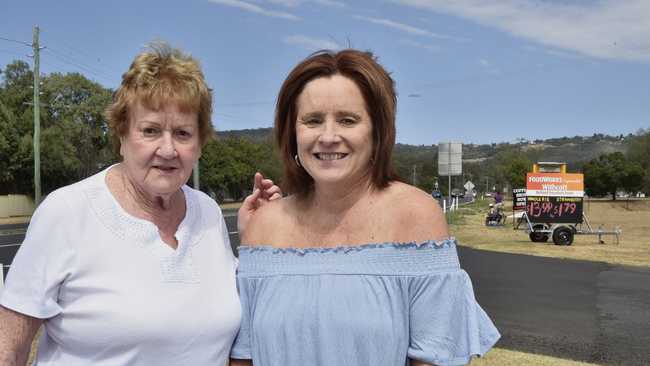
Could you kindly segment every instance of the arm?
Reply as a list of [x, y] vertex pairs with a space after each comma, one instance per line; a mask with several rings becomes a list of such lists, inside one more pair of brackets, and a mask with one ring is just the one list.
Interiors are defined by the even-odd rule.
[[33, 339], [43, 321], [40, 319], [25, 315], [0, 306], [0, 364], [7, 366], [22, 366], [26, 364]]
[[251, 195], [247, 196], [238, 212], [238, 229], [240, 237], [243, 235], [247, 225], [257, 209], [271, 201], [278, 199], [282, 197], [282, 193], [279, 187], [273, 183], [273, 181], [269, 179], [264, 179], [263, 175], [259, 172], [254, 175], [254, 183], [253, 192]]

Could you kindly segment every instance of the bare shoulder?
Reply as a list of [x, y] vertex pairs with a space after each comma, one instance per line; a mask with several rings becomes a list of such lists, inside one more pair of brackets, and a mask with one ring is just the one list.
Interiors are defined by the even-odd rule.
[[413, 186], [400, 182], [396, 182], [391, 184], [387, 189], [385, 200], [389, 207], [388, 211], [398, 225], [400, 241], [421, 241], [434, 239], [437, 240], [448, 238], [449, 234], [446, 219], [437, 201], [432, 198], [429, 194]]
[[287, 211], [293, 198], [289, 196], [269, 202], [257, 209], [250, 219], [245, 232], [241, 239], [241, 243], [248, 246], [267, 245], [273, 242], [274, 238], [279, 228], [285, 227], [288, 219]]

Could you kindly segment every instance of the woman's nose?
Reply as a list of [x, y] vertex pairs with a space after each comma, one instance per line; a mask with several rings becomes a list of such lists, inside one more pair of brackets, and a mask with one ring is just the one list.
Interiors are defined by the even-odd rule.
[[323, 143], [335, 143], [340, 141], [340, 137], [337, 125], [335, 121], [326, 121], [323, 126], [323, 130], [318, 140]]
[[177, 153], [174, 142], [173, 138], [170, 133], [163, 133], [163, 134], [160, 140], [160, 144], [157, 150], [157, 154], [163, 158], [168, 159], [172, 159], [176, 157]]

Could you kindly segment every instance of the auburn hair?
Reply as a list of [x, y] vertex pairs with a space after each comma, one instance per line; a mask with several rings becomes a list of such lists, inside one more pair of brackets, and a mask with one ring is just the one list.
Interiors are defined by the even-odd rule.
[[306, 84], [317, 78], [341, 75], [353, 81], [361, 91], [372, 125], [372, 133], [373, 151], [371, 157], [370, 179], [373, 187], [381, 189], [387, 187], [391, 181], [400, 180], [394, 169], [392, 161], [392, 152], [395, 141], [396, 94], [393, 80], [390, 75], [378, 62], [371, 52], [365, 52], [353, 49], [346, 49], [337, 52], [325, 50], [314, 53], [294, 67], [282, 85], [277, 100], [274, 125], [276, 141], [284, 167], [283, 189], [286, 193], [305, 194], [313, 190], [313, 179], [304, 169], [295, 163], [294, 157], [297, 153], [296, 131], [297, 111], [297, 101]]

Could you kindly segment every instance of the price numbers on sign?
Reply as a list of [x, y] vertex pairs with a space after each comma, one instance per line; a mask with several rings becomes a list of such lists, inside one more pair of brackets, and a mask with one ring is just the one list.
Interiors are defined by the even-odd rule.
[[582, 223], [582, 215], [583, 201], [582, 197], [554, 197], [526, 197], [526, 212], [529, 218], [533, 222], [556, 223]]

